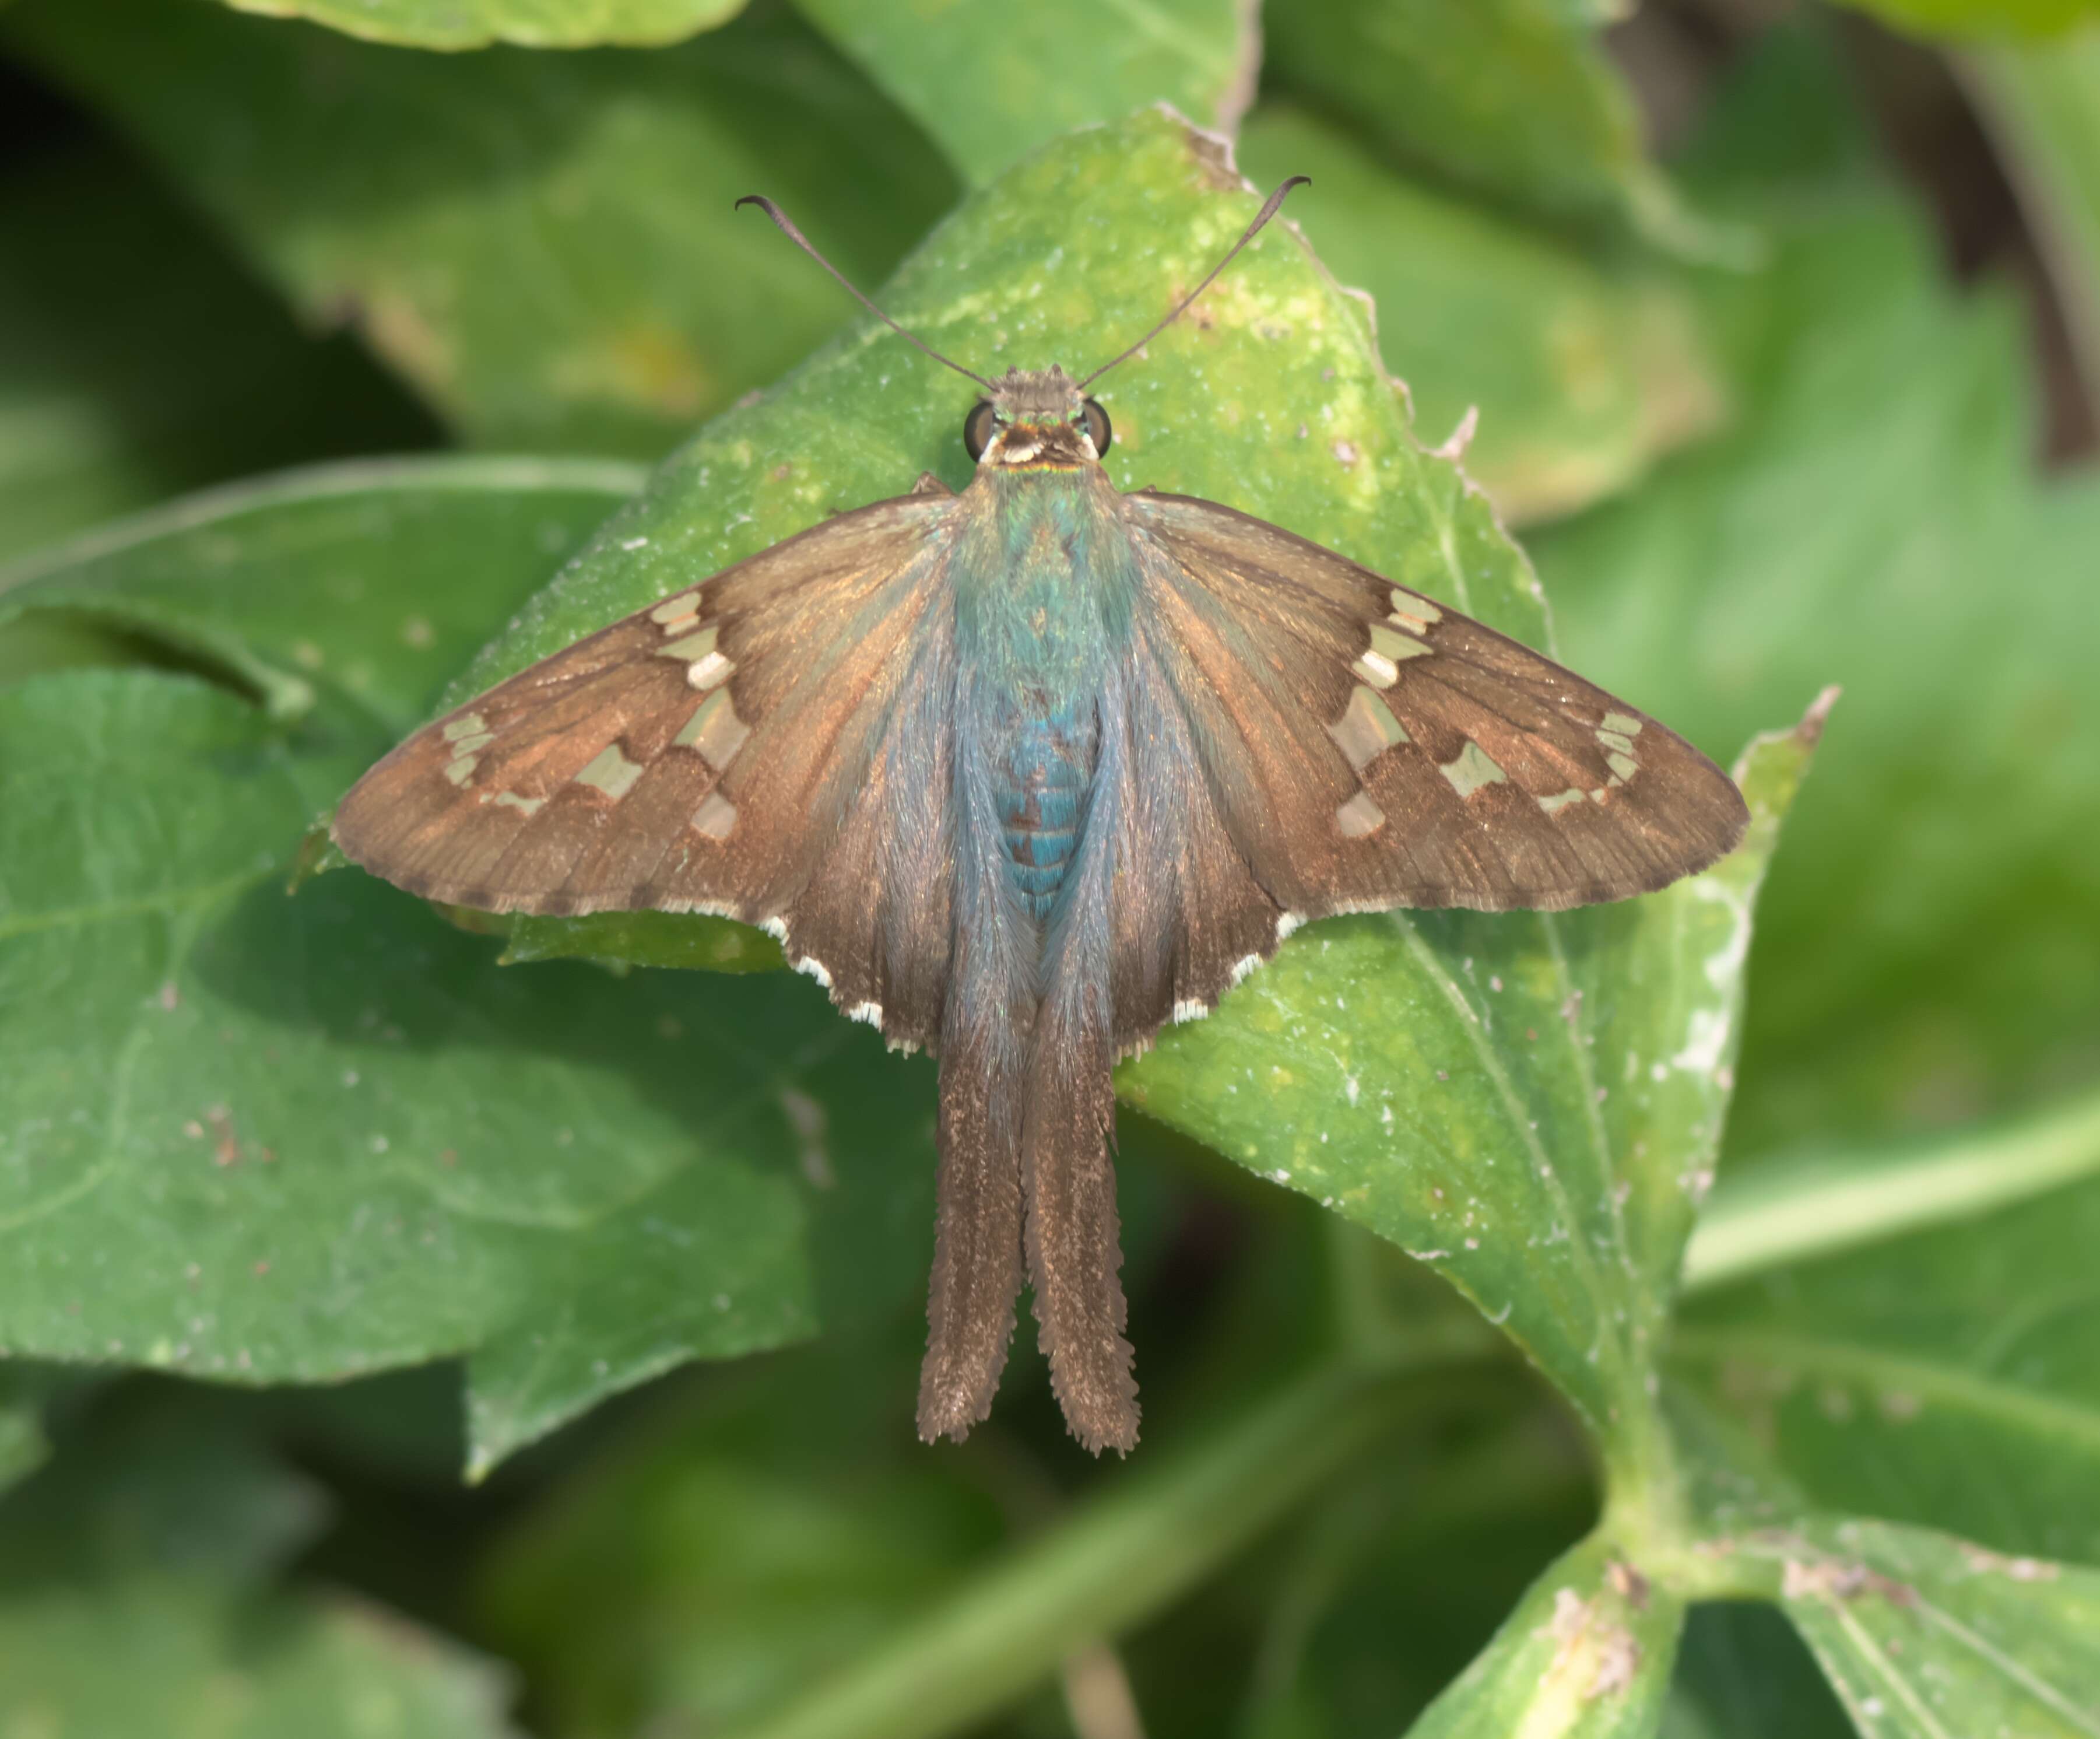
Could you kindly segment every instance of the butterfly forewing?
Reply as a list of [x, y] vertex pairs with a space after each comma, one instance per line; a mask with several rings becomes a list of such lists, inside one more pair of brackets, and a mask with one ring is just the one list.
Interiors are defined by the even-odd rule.
[[[1188, 788], [1192, 761], [1211, 816], [1190, 815], [1180, 829], [1182, 899], [1207, 883], [1201, 927], [1185, 922], [1172, 998], [1132, 973], [1118, 1003], [1118, 1031], [1138, 1035], [1192, 1001], [1207, 1005], [1251, 963], [1232, 951], [1278, 916], [1254, 955], [1264, 958], [1293, 921], [1342, 911], [1399, 907], [1555, 909], [1648, 892], [1715, 861], [1740, 841], [1748, 815], [1735, 784], [1705, 757], [1640, 713], [1524, 646], [1306, 541], [1213, 503], [1144, 492], [1123, 498], [1145, 572], [1137, 634], [1145, 654], [1171, 681], [1184, 730], [1158, 730], [1136, 750], [1149, 760], [1135, 780], [1173, 793]], [[1229, 843], [1247, 876], [1200, 841], [1206, 828]]]
[[830, 983], [840, 1003], [915, 1044], [932, 1036], [947, 949], [945, 886], [938, 875], [893, 876], [897, 858], [938, 843], [922, 811], [942, 750], [924, 700], [899, 702], [910, 673], [938, 686], [946, 571], [941, 525], [953, 498], [920, 493], [840, 515], [619, 622], [520, 673], [409, 738], [355, 786], [337, 812], [333, 835], [347, 856], [425, 898], [489, 910], [552, 915], [642, 909], [719, 912], [777, 929], [793, 957]]

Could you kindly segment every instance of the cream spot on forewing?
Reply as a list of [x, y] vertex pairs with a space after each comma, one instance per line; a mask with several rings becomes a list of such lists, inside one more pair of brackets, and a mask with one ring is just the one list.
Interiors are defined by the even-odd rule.
[[737, 812], [735, 806], [717, 792], [711, 792], [696, 810], [690, 824], [695, 830], [708, 838], [720, 840], [726, 838], [735, 827]]
[[1353, 770], [1359, 772], [1385, 749], [1409, 740], [1406, 732], [1376, 691], [1361, 683], [1353, 688], [1350, 700], [1340, 720], [1328, 726], [1328, 730]]
[[454, 744], [466, 737], [481, 735], [487, 730], [486, 722], [479, 713], [469, 713], [462, 715], [443, 726], [441, 735], [445, 741]]
[[1205, 1017], [1211, 1011], [1209, 1004], [1199, 1000], [1183, 999], [1176, 1001], [1173, 1005], [1171, 1019], [1176, 1024], [1182, 1024]]
[[1390, 601], [1393, 615], [1413, 618], [1426, 626], [1441, 622], [1444, 613], [1440, 607], [1427, 599], [1396, 588], [1392, 589]]
[[704, 691], [722, 682], [735, 671], [735, 664], [718, 651], [711, 651], [690, 665], [687, 673], [688, 685], [695, 691]]
[[736, 715], [728, 689], [718, 688], [703, 702], [674, 739], [676, 744], [696, 749], [717, 770], [725, 767], [749, 735], [749, 728]]
[[683, 635], [656, 648], [656, 655], [690, 661], [704, 656], [715, 649], [718, 635], [718, 626], [711, 625], [696, 632]]
[[1384, 813], [1366, 793], [1360, 791], [1336, 809], [1336, 825], [1344, 838], [1358, 839], [1368, 836], [1383, 825], [1386, 819]]
[[1580, 788], [1570, 788], [1555, 795], [1538, 797], [1537, 801], [1540, 808], [1546, 814], [1551, 814], [1570, 804], [1582, 801], [1585, 794]]
[[849, 1019], [880, 1028], [883, 1019], [883, 1007], [879, 1002], [867, 1000], [855, 1005], [845, 1011]]
[[1352, 668], [1353, 673], [1367, 682], [1379, 689], [1389, 688], [1397, 680], [1397, 666], [1388, 658], [1376, 651], [1367, 651], [1356, 660]]
[[478, 757], [470, 754], [454, 760], [444, 767], [444, 776], [457, 786], [464, 786], [470, 778], [478, 763]]
[[496, 793], [490, 800], [496, 806], [515, 808], [528, 818], [536, 814], [546, 801], [543, 798], [527, 798], [514, 792], [505, 791]]
[[1469, 740], [1462, 752], [1453, 761], [1441, 765], [1440, 770], [1461, 798], [1469, 797], [1483, 787], [1507, 781], [1507, 775], [1477, 743]]
[[668, 626], [697, 614], [698, 594], [688, 591], [673, 597], [651, 610], [649, 615], [652, 620]]
[[1630, 757], [1618, 753], [1607, 755], [1607, 764], [1617, 779], [1621, 782], [1630, 780], [1638, 770], [1638, 764]]
[[1608, 751], [1630, 756], [1634, 748], [1631, 738], [1622, 734], [1600, 730], [1595, 734], [1600, 745]]
[[575, 782], [598, 789], [616, 801], [624, 796], [642, 775], [643, 766], [628, 758], [617, 743], [611, 744], [575, 776]]
[[1432, 649], [1420, 640], [1381, 624], [1373, 624], [1370, 630], [1372, 650], [1396, 664], [1407, 660], [1430, 655]]
[[1638, 735], [1643, 728], [1643, 721], [1630, 715], [1614, 711], [1607, 713], [1600, 722], [1599, 729], [1630, 737]]

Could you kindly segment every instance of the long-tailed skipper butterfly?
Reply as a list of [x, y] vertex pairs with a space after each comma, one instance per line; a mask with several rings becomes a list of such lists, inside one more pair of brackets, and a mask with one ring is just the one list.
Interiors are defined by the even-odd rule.
[[[1639, 712], [1524, 647], [1335, 554], [1223, 505], [1111, 483], [1100, 463], [1112, 431], [1088, 386], [1178, 318], [1273, 216], [1298, 178], [1282, 185], [1219, 265], [1140, 342], [1079, 381], [1057, 366], [986, 380], [938, 355], [817, 259], [902, 337], [983, 389], [961, 432], [977, 470], [960, 495], [925, 475], [910, 493], [841, 514], [679, 591], [525, 670], [410, 737], [356, 784], [334, 818], [333, 837], [351, 859], [420, 896], [490, 911], [568, 915], [620, 908], [720, 914], [768, 928], [845, 1012], [939, 1058], [938, 1229], [918, 1423], [925, 1438], [960, 1437], [990, 1409], [1026, 1275], [1065, 1419], [1090, 1450], [1132, 1445], [1139, 1420], [1119, 1273], [1111, 1067], [1171, 1022], [1202, 1013], [1308, 919], [1392, 907], [1560, 909], [1649, 892], [1714, 863], [1740, 840], [1748, 815], [1735, 785], [1702, 754]], [[817, 254], [776, 206], [753, 199], [783, 232]]]

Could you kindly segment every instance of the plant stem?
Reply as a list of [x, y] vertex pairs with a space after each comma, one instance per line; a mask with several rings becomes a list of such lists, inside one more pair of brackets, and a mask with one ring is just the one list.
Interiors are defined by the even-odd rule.
[[1709, 1290], [1753, 1273], [1929, 1226], [1974, 1216], [2100, 1172], [2100, 1091], [2066, 1101], [2018, 1121], [1911, 1145], [1864, 1166], [1856, 1157], [1821, 1154], [1776, 1163], [1714, 1193], [1688, 1247], [1683, 1271], [1683, 1291]]
[[901, 1632], [740, 1736], [740, 1739], [925, 1739], [971, 1726], [1045, 1678], [1074, 1649], [1146, 1617], [1207, 1576], [1420, 1406], [1408, 1376], [1343, 1365], [1322, 1369], [1252, 1407], [1180, 1453], [1156, 1460], [1065, 1523], [1030, 1541]]

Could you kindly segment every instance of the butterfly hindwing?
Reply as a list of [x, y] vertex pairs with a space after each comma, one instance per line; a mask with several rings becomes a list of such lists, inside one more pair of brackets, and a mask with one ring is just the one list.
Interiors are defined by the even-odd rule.
[[1326, 550], [1263, 522], [1201, 500], [1141, 492], [1123, 498], [1145, 573], [1137, 642], [1176, 699], [1182, 728], [1155, 730], [1140, 748], [1150, 762], [1134, 776], [1177, 808], [1176, 826], [1155, 834], [1179, 845], [1180, 901], [1202, 908], [1180, 921], [1173, 991], [1127, 969], [1118, 1012], [1118, 1036], [1135, 1043], [1164, 1019], [1210, 1003], [1297, 920], [1343, 911], [1399, 907], [1556, 909], [1648, 892], [1719, 858], [1740, 840], [1748, 814], [1733, 782], [1697, 750], [1639, 712], [1525, 647]]
[[938, 624], [947, 577], [941, 529], [953, 497], [920, 492], [837, 516], [604, 629], [508, 680], [408, 739], [358, 783], [338, 809], [332, 831], [346, 855], [400, 886], [435, 900], [499, 911], [570, 915], [612, 909], [717, 912], [775, 929], [793, 958], [828, 982], [839, 1002], [906, 1043], [927, 1044], [936, 1034], [948, 943], [945, 885], [911, 860], [938, 842], [922, 814], [942, 750], [938, 717], [906, 677], [939, 683]]

